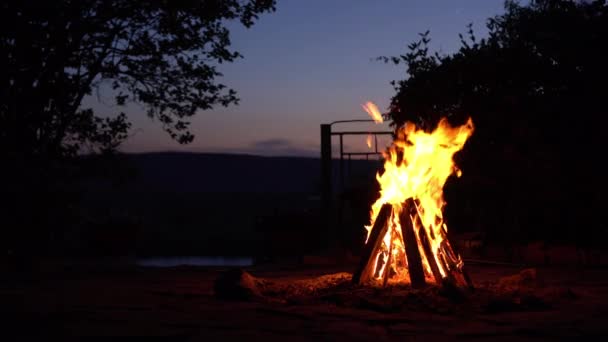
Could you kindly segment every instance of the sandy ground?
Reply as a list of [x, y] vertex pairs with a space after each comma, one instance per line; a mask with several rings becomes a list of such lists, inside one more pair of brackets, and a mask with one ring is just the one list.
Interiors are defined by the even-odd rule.
[[227, 269], [184, 267], [166, 269], [133, 267], [56, 268], [42, 272], [6, 276], [0, 287], [0, 298], [4, 336], [14, 336], [5, 341], [28, 339], [41, 341], [56, 338], [63, 340], [118, 339], [147, 337], [153, 340], [181, 341], [274, 340], [299, 341], [348, 340], [352, 341], [417, 340], [554, 340], [590, 339], [608, 335], [608, 271], [603, 269], [536, 268], [536, 277], [526, 284], [509, 284], [509, 279], [501, 277], [518, 273], [521, 269], [517, 267], [466, 265], [477, 287], [476, 291], [463, 297], [444, 296], [434, 287], [420, 292], [402, 288], [379, 289], [351, 286], [348, 279], [352, 266], [316, 266], [293, 263], [275, 264], [247, 268], [259, 284], [265, 284], [261, 296], [239, 301], [220, 299], [214, 295], [214, 281]]

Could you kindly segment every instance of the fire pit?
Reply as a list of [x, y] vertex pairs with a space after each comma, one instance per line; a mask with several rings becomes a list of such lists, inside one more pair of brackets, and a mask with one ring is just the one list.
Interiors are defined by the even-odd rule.
[[[443, 187], [448, 177], [453, 174], [460, 176], [461, 172], [453, 162], [453, 154], [461, 150], [474, 130], [471, 118], [463, 126], [453, 127], [443, 118], [432, 132], [426, 132], [409, 123], [398, 129], [395, 139], [384, 154], [385, 160], [383, 171], [376, 176], [381, 187], [379, 199], [371, 206], [371, 224], [366, 227], [368, 234], [361, 261], [351, 280], [356, 284], [370, 283], [385, 286], [389, 284], [410, 284], [414, 288], [420, 288], [428, 284], [442, 284], [449, 283], [456, 286], [472, 288], [473, 284], [465, 271], [463, 261], [450, 245], [447, 235], [447, 226], [443, 218], [442, 210], [445, 204], [443, 197]], [[375, 106], [366, 105], [365, 109], [374, 117], [380, 117]]]

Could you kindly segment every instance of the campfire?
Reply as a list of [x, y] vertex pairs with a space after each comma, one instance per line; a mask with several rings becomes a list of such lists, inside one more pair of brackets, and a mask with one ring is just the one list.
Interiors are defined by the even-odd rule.
[[[460, 177], [461, 172], [454, 163], [453, 155], [462, 149], [469, 136], [473, 133], [473, 124], [471, 118], [462, 126], [452, 128], [446, 119], [442, 119], [431, 133], [418, 128], [413, 123], [407, 123], [396, 131], [395, 138], [384, 154], [385, 161], [383, 171], [376, 176], [381, 188], [379, 199], [372, 205], [370, 223], [367, 228], [367, 238], [361, 261], [353, 276], [353, 282], [360, 284], [367, 283], [386, 284], [410, 284], [414, 288], [420, 288], [428, 284], [444, 284], [448, 282], [459, 287], [472, 287], [472, 283], [465, 271], [462, 259], [453, 249], [447, 237], [447, 225], [444, 221], [442, 210], [445, 204], [443, 197], [443, 186], [450, 175], [455, 174]], [[378, 123], [382, 117], [374, 104], [369, 102], [363, 107]]]

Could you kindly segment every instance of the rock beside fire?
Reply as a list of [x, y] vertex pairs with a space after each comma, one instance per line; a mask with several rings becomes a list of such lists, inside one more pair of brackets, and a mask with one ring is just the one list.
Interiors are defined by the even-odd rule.
[[261, 297], [261, 293], [258, 280], [246, 271], [239, 269], [231, 269], [220, 275], [216, 280], [214, 284], [214, 293], [218, 298], [230, 300], [239, 300], [246, 301]]
[[271, 280], [262, 278], [257, 278], [245, 271], [240, 269], [233, 269], [220, 274], [214, 283], [214, 293], [217, 298], [228, 300], [238, 300], [243, 301], [258, 300], [271, 302], [284, 303], [293, 301], [297, 302], [303, 300], [308, 301], [319, 296], [324, 293], [338, 290], [350, 285], [351, 278], [350, 274], [344, 272], [303, 279], [275, 279]]

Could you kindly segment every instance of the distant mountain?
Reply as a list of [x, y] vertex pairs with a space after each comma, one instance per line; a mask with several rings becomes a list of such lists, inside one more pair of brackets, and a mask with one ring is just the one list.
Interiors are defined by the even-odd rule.
[[[96, 246], [98, 253], [108, 253], [108, 244], [115, 242], [142, 255], [258, 255], [300, 253], [305, 249], [317, 248], [328, 237], [320, 212], [320, 159], [301, 157], [265, 157], [249, 155], [193, 153], [167, 153], [124, 154], [106, 157], [100, 156], [82, 158], [88, 174], [93, 175], [82, 182], [79, 212], [84, 223], [67, 234], [75, 246], [87, 246], [82, 250], [89, 252]], [[379, 161], [344, 161], [345, 192], [339, 192], [340, 177], [339, 160], [333, 160], [335, 195], [349, 200], [350, 205], [342, 209], [344, 233], [343, 240], [350, 241], [361, 236], [369, 210], [368, 197], [374, 186], [374, 177]], [[114, 175], [112, 179], [92, 176], [100, 174]], [[297, 241], [301, 243], [286, 245], [285, 241]]]
[[[122, 155], [128, 168], [132, 170], [133, 177], [125, 184], [126, 189], [140, 191], [165, 192], [247, 193], [315, 193], [319, 192], [320, 176], [320, 159], [303, 157], [267, 157], [248, 155], [168, 152], [156, 153], [126, 154]], [[344, 161], [345, 170], [344, 174], [346, 181], [373, 181], [373, 177], [379, 165], [378, 161], [353, 160], [352, 162]], [[334, 185], [339, 183], [339, 160], [333, 160]]]

